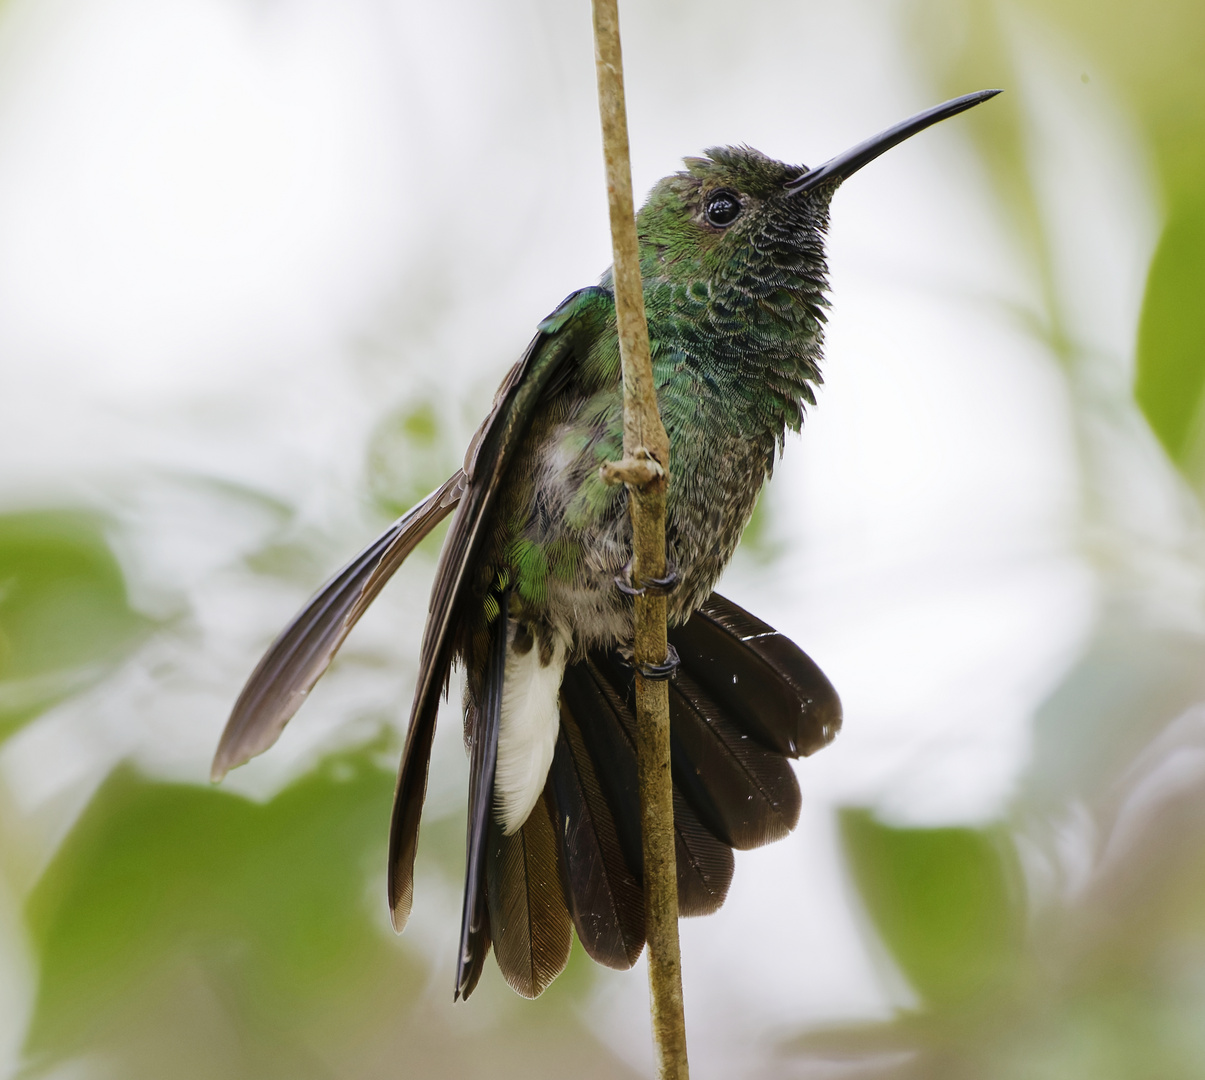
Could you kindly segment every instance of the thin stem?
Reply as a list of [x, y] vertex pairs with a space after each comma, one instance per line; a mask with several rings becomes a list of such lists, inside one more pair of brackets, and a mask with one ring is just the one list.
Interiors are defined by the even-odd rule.
[[[614, 476], [627, 479], [633, 535], [633, 583], [665, 576], [665, 502], [669, 471], [669, 441], [657, 407], [644, 306], [633, 200], [617, 6], [616, 0], [592, 0], [596, 61], [613, 250], [613, 278], [624, 387], [624, 459]], [[669, 734], [668, 684], [637, 676], [638, 750], [641, 796], [646, 919], [652, 1023], [660, 1079], [688, 1080], [688, 1070], [678, 931], [678, 909]], [[667, 656], [667, 603], [664, 596], [637, 596], [635, 603], [634, 649], [637, 666], [662, 664]]]

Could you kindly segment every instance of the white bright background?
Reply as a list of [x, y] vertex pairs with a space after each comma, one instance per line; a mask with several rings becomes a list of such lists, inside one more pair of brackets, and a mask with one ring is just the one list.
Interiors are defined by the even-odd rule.
[[[0, 898], [0, 1031], [9, 1062], [15, 1062], [34, 984], [20, 920], [21, 897], [106, 772], [126, 758], [157, 774], [202, 783], [227, 709], [259, 651], [310, 590], [379, 525], [366, 505], [363, 454], [373, 424], [407, 400], [431, 400], [461, 442], [541, 316], [609, 263], [587, 3], [376, 0], [9, 0], [0, 18], [0, 490], [4, 505], [85, 503], [116, 515], [138, 606], [180, 620], [102, 687], [49, 713], [0, 749], [0, 800], [13, 867]], [[740, 857], [731, 896], [719, 916], [683, 924], [687, 1008], [696, 1077], [735, 1077], [754, 1069], [766, 1037], [792, 1024], [883, 1017], [910, 995], [863, 929], [840, 863], [832, 808], [868, 804], [892, 820], [927, 824], [988, 821], [1004, 810], [1028, 762], [1031, 714], [1080, 649], [1099, 601], [1080, 494], [1085, 451], [1058, 366], [1017, 313], [1038, 304], [1037, 290], [958, 118], [880, 159], [835, 197], [830, 248], [833, 294], [824, 385], [801, 440], [792, 440], [768, 494], [774, 563], [739, 557], [721, 589], [805, 646], [842, 692], [846, 727], [833, 747], [801, 765], [804, 817], [791, 840]], [[743, 141], [784, 160], [814, 164], [939, 98], [903, 48], [892, 3], [663, 3], [623, 6], [628, 96], [637, 193], [705, 146]], [[1057, 272], [1080, 342], [1100, 354], [1104, 395], [1124, 388], [1157, 211], [1138, 147], [1103, 71], [1081, 80], [1082, 62], [1040, 25], [1013, 26], [1024, 104], [1040, 143], [1042, 212], [1060, 223]], [[229, 779], [234, 788], [265, 796], [366, 727], [337, 721], [376, 710], [404, 722], [431, 568], [420, 560], [401, 575], [273, 753]], [[236, 562], [280, 522], [257, 497], [276, 499], [328, 555], [292, 588], [256, 580]], [[617, 1054], [648, 1071], [644, 976], [606, 974], [590, 1022]], [[1107, 437], [1160, 537], [1181, 529], [1176, 493], [1141, 430]], [[431, 958], [434, 987], [449, 985], [458, 902], [420, 882], [408, 944]], [[458, 723], [451, 711], [441, 729], [429, 804], [438, 814], [464, 797]], [[385, 669], [355, 662], [386, 654]]]

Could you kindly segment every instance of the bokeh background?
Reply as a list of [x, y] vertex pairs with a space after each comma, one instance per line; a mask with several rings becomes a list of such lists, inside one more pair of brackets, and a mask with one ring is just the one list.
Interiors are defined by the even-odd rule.
[[[205, 776], [226, 712], [263, 647], [325, 576], [456, 464], [498, 381], [545, 312], [609, 263], [588, 5], [557, 0], [5, 0], [0, 5], [0, 1074], [50, 1080], [649, 1076], [645, 974], [602, 971], [580, 955], [539, 1002], [519, 1001], [490, 967], [470, 1004], [451, 1004], [467, 773], [453, 706], [438, 735], [411, 927], [400, 940], [387, 929], [383, 871], [388, 808], [437, 544], [424, 545], [377, 603], [275, 749], [214, 789]], [[790, 840], [741, 856], [721, 914], [682, 924], [688, 1021], [695, 1077], [1205, 1078], [1205, 11], [1197, 0], [791, 0], [647, 0], [622, 7], [637, 191], [706, 146], [744, 141], [784, 160], [814, 164], [944, 96], [997, 85], [1007, 94], [892, 151], [837, 194], [831, 236], [833, 297], [825, 385], [801, 439], [792, 441], [721, 589], [807, 648], [843, 694], [846, 727], [831, 749], [799, 765], [805, 811]]]

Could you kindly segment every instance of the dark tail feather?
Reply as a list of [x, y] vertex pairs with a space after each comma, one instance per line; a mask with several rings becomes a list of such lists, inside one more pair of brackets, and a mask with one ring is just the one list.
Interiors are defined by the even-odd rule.
[[487, 898], [487, 853], [507, 649], [508, 595], [504, 591], [499, 604], [499, 613], [490, 628], [491, 637], [487, 665], [481, 690], [470, 697], [478, 703], [472, 729], [472, 749], [470, 767], [466, 853], [466, 870], [461, 931], [454, 998], [469, 997], [480, 975], [491, 942]]
[[645, 939], [644, 903], [641, 883], [628, 864], [621, 849], [616, 824], [577, 723], [562, 698], [560, 733], [550, 775], [550, 786], [557, 811], [556, 830], [560, 841], [565, 895], [581, 944], [593, 960], [615, 969], [630, 969], [641, 953]]
[[625, 863], [637, 883], [642, 883], [643, 862], [639, 806], [640, 800], [636, 755], [619, 714], [626, 708], [625, 700], [599, 675], [592, 655], [585, 660], [568, 666], [562, 679], [561, 700], [563, 713], [568, 712], [575, 722], [573, 733], [581, 736], [584, 757], [588, 759], [615, 827], [617, 845]]
[[[458, 993], [468, 996], [478, 979], [491, 939], [503, 976], [518, 993], [532, 998], [542, 992], [567, 963], [572, 923], [591, 958], [614, 968], [630, 968], [644, 947], [645, 929], [633, 670], [617, 653], [599, 650], [567, 668], [561, 685], [561, 730], [544, 795], [519, 833], [505, 837], [490, 812], [493, 765], [499, 707], [485, 704], [495, 683], [491, 668], [475, 727], [470, 802], [469, 857]], [[841, 723], [840, 702], [830, 683], [805, 654], [771, 628], [720, 597], [713, 596], [686, 625], [670, 632], [682, 662], [670, 690], [675, 842], [680, 915], [708, 915], [723, 905], [734, 873], [733, 847], [754, 847], [785, 836], [797, 823], [802, 797], [787, 757], [810, 753], [829, 742]], [[477, 849], [483, 829], [487, 832], [484, 912]]]
[[673, 794], [674, 806], [679, 915], [684, 916], [700, 916], [715, 913], [724, 903], [734, 875], [734, 858], [732, 848], [718, 839], [703, 824], [676, 787]]
[[[819, 668], [793, 643], [731, 602], [714, 594], [684, 626], [669, 631], [682, 663], [670, 686], [671, 738], [680, 911], [685, 915], [711, 913], [723, 903], [733, 874], [732, 847], [751, 848], [782, 838], [797, 825], [802, 800], [788, 757], [811, 753], [830, 742], [842, 723], [839, 697]], [[562, 829], [587, 820], [583, 778], [591, 776], [607, 812], [605, 818], [597, 814], [574, 834], [575, 848], [562, 839], [567, 869], [566, 895], [589, 952], [604, 963], [627, 962], [633, 936], [619, 933], [619, 914], [643, 932], [643, 915], [610, 884], [621, 880], [614, 868], [605, 881], [600, 870], [599, 824], [614, 827], [611, 868], [620, 857], [634, 885], [641, 883], [642, 863], [635, 739], [634, 674], [615, 652], [597, 651], [567, 669], [562, 686], [562, 736], [553, 771]]]
[[801, 792], [788, 760], [751, 739], [726, 717], [686, 670], [680, 669], [670, 685], [671, 743], [674, 786], [690, 803], [705, 826], [728, 845], [740, 849], [754, 848], [784, 837], [796, 826], [801, 808]]
[[562, 892], [557, 839], [546, 797], [542, 796], [519, 831], [506, 837], [491, 814], [489, 826], [488, 884], [489, 921], [498, 965], [506, 981], [518, 994], [531, 999], [541, 994], [568, 963], [572, 937], [571, 923]]
[[[731, 847], [702, 823], [694, 809], [674, 784], [674, 814], [679, 913], [683, 916], [707, 915], [716, 912], [724, 902], [734, 874], [734, 860]], [[636, 725], [633, 672], [613, 653], [592, 654], [587, 664], [597, 684], [607, 686], [612, 700], [618, 704], [615, 714], [624, 731], [633, 784], [637, 783], [636, 742]], [[639, 838], [639, 798], [638, 793], [632, 807]]]
[[680, 656], [682, 667], [717, 708], [718, 712], [764, 745], [788, 757], [808, 756], [828, 744], [840, 729], [842, 717], [839, 696], [818, 666], [794, 643], [757, 618], [715, 593], [683, 626], [670, 630], [669, 638]]
[[[621, 848], [634, 877], [642, 882], [643, 862], [640, 827], [640, 809], [635, 742], [635, 718], [632, 700], [632, 672], [613, 655], [599, 652], [568, 668], [562, 686], [562, 700], [567, 700], [573, 716], [582, 718], [580, 728], [616, 824]], [[721, 907], [731, 882], [734, 864], [731, 848], [705, 828], [690, 804], [675, 791], [675, 822], [679, 910], [683, 916], [709, 914]]]
[[269, 748], [304, 701], [308, 693], [327, 668], [342, 643], [363, 612], [407, 556], [453, 508], [464, 486], [464, 474], [460, 472], [394, 523], [327, 582], [276, 638], [252, 673], [235, 704], [220, 741], [211, 769], [211, 778], [217, 782], [230, 770]]

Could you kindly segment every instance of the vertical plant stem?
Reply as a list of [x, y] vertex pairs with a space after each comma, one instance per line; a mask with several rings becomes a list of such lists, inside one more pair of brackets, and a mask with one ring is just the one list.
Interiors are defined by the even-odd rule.
[[[596, 62], [613, 250], [613, 274], [624, 389], [624, 463], [630, 476], [644, 470], [640, 480], [627, 480], [633, 535], [633, 583], [665, 576], [665, 504], [669, 470], [669, 441], [657, 407], [643, 297], [633, 200], [617, 6], [616, 0], [592, 0]], [[678, 931], [678, 907], [670, 757], [668, 684], [636, 675], [639, 776], [641, 795], [645, 898], [652, 1025], [661, 1080], [688, 1080], [688, 1071]], [[667, 656], [667, 603], [664, 596], [637, 596], [635, 603], [634, 653], [637, 666], [662, 664]]]

